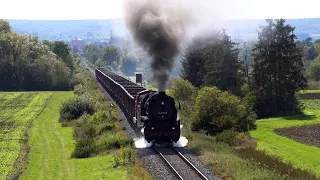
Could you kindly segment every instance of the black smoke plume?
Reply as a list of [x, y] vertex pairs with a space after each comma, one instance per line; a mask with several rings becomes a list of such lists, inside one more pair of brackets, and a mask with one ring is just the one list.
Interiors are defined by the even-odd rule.
[[165, 91], [170, 72], [173, 68], [175, 58], [179, 53], [181, 49], [181, 42], [183, 39], [185, 32], [185, 27], [189, 20], [190, 15], [187, 14], [186, 8], [182, 8], [182, 4], [174, 3], [177, 5], [174, 5], [173, 0], [128, 0], [125, 4], [125, 21], [128, 28], [137, 43], [147, 51], [152, 58], [151, 66], [153, 74], [153, 78], [156, 82], [159, 91]]

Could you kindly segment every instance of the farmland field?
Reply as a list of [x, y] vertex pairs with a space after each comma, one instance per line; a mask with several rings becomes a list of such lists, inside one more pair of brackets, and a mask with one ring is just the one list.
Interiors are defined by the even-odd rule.
[[250, 135], [258, 140], [257, 150], [264, 150], [268, 154], [274, 155], [280, 158], [285, 162], [291, 163], [294, 167], [307, 170], [315, 174], [320, 178], [320, 148], [300, 143], [283, 136], [281, 136], [275, 133], [276, 129], [291, 127], [296, 126], [302, 126], [320, 123], [320, 113], [317, 108], [319, 105], [317, 100], [307, 100], [306, 110], [304, 111], [306, 115], [301, 115], [286, 117], [273, 118], [265, 119], [257, 121], [257, 130], [250, 132]]
[[126, 175], [126, 170], [123, 168], [113, 168], [113, 155], [106, 155], [82, 159], [77, 159], [71, 158], [71, 153], [73, 152], [75, 145], [75, 141], [72, 134], [72, 127], [62, 127], [58, 121], [59, 117], [59, 107], [63, 101], [73, 96], [73, 92], [57, 92], [52, 94], [52, 98], [49, 99], [46, 107], [40, 115], [33, 121], [33, 125], [29, 132], [30, 136], [29, 145], [31, 148], [29, 155], [29, 163], [27, 168], [22, 175], [20, 179], [78, 179], [76, 180], [85, 179], [125, 179]]
[[26, 93], [22, 92], [16, 93], [5, 93], [1, 92], [0, 95], [0, 160], [0, 179], [4, 179], [7, 177], [12, 177], [16, 171], [20, 171], [22, 167], [19, 161], [23, 152], [25, 149], [24, 145], [27, 139], [26, 133], [29, 125], [34, 118], [40, 113], [45, 105], [47, 100], [52, 94], [50, 93]]
[[1, 92], [0, 97], [0, 179], [11, 179], [20, 175], [20, 179], [114, 179], [125, 179], [128, 171], [123, 167], [113, 168], [113, 155], [109, 154], [83, 159], [77, 159], [71, 158], [71, 154], [74, 150], [75, 144], [72, 133], [72, 127], [62, 127], [58, 121], [59, 117], [59, 107], [63, 101], [74, 96], [73, 92], [28, 92], [8, 93]]

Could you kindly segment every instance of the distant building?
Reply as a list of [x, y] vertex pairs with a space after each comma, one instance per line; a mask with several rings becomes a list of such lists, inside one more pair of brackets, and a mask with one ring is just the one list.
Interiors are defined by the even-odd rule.
[[111, 29], [110, 38], [101, 40], [100, 42], [96, 42], [95, 44], [96, 44], [101, 48], [103, 48], [107, 46], [115, 46], [121, 48], [122, 48], [123, 40], [122, 38], [113, 36], [113, 33]]
[[83, 40], [79, 38], [75, 38], [75, 39], [71, 41], [68, 43], [69, 47], [73, 53], [76, 53], [83, 50], [85, 48], [86, 44]]

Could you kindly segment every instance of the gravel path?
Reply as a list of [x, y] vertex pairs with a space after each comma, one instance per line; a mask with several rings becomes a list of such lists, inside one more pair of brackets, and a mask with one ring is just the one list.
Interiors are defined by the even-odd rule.
[[[140, 149], [136, 148], [139, 160], [140, 159], [144, 166], [154, 179], [169, 180], [173, 180], [177, 179], [170, 168], [166, 165], [158, 154], [151, 148], [146, 148]], [[207, 167], [194, 155], [186, 148], [178, 148], [181, 153], [186, 156], [186, 158], [205, 174], [208, 179], [215, 180], [219, 178], [213, 174], [211, 170]], [[142, 133], [137, 130], [133, 130], [132, 123], [129, 123], [127, 119], [124, 114], [120, 111], [119, 115], [120, 121], [120, 126], [125, 129], [127, 134], [129, 138], [134, 139], [138, 139], [142, 137]], [[197, 178], [186, 167], [181, 166], [180, 169], [185, 171], [183, 178], [193, 180]], [[175, 159], [178, 158], [178, 155], [167, 154], [168, 158], [171, 162], [175, 163]], [[112, 98], [102, 87], [98, 82], [106, 97], [115, 103]], [[179, 168], [179, 163], [175, 165]], [[88, 68], [87, 64], [84, 65]]]

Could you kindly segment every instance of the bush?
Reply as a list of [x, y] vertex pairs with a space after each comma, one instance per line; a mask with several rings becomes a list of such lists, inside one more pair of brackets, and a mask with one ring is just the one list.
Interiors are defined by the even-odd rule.
[[193, 109], [192, 118], [193, 120], [191, 126], [192, 130], [198, 131], [202, 129], [212, 134], [216, 134], [229, 129], [234, 128], [238, 131], [242, 131], [245, 132], [255, 128], [255, 114], [245, 103], [241, 102], [239, 98], [227, 92], [223, 92], [215, 87], [202, 87], [198, 92]]
[[109, 113], [105, 111], [101, 112], [96, 112], [90, 117], [88, 121], [94, 123], [100, 123], [107, 122], [111, 122], [111, 118], [109, 117]]
[[85, 113], [92, 114], [94, 113], [94, 109], [91, 101], [88, 97], [83, 95], [83, 96], [78, 97], [74, 98], [68, 100], [63, 103], [61, 108], [60, 109], [60, 122], [62, 122], [74, 120], [78, 118]]
[[172, 85], [172, 94], [175, 99], [180, 100], [188, 100], [193, 99], [193, 98], [197, 91], [197, 88], [192, 85], [189, 81], [180, 78], [175, 80], [174, 81]]
[[237, 132], [233, 129], [228, 129], [230, 130], [225, 130], [222, 132], [216, 135], [216, 140], [219, 142], [223, 142], [231, 146], [236, 144], [236, 139], [238, 132]]
[[112, 123], [107, 123], [100, 125], [99, 128], [100, 126], [98, 134], [100, 135], [104, 133], [105, 132], [113, 130], [115, 127], [116, 126]]
[[82, 123], [77, 123], [74, 127], [74, 133], [73, 133], [76, 138], [79, 139], [85, 139], [92, 138], [96, 137], [97, 133], [96, 125], [91, 123], [85, 122], [80, 122]]
[[93, 154], [95, 153], [97, 146], [96, 148], [95, 140], [91, 138], [92, 139], [81, 139], [77, 141], [75, 149], [71, 156], [77, 158], [85, 158], [89, 157]]
[[126, 138], [121, 138], [117, 136], [109, 136], [109, 137], [105, 139], [101, 145], [101, 148], [104, 149], [121, 149], [119, 148], [124, 147], [128, 145], [132, 144], [132, 141]]
[[136, 160], [136, 153], [133, 149], [129, 148], [124, 148], [119, 151], [118, 151], [113, 154], [114, 159], [114, 163], [113, 166], [116, 167], [120, 166], [121, 165], [134, 164]]

